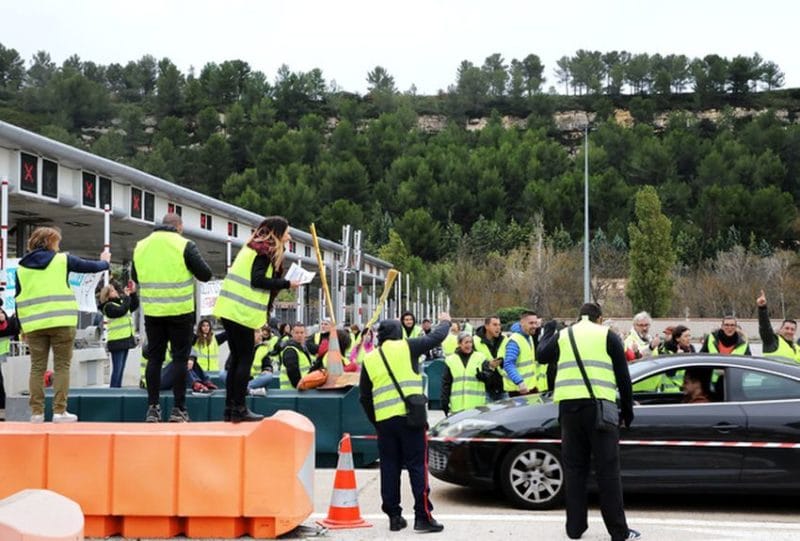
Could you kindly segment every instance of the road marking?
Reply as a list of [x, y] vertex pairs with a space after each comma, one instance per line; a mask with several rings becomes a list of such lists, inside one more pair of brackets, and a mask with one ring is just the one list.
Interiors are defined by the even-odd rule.
[[[629, 522], [636, 525], [647, 525], [681, 527], [733, 529], [747, 529], [751, 531], [755, 528], [800, 531], [800, 523], [792, 522], [783, 522], [712, 520], [698, 520], [648, 517], [640, 516], [634, 512], [628, 511]], [[534, 512], [526, 514], [436, 514], [437, 520], [445, 521], [482, 522], [516, 522], [539, 523], [560, 523], [565, 521], [564, 511], [546, 513]], [[361, 515], [366, 520], [376, 520], [385, 519], [386, 515], [379, 513]], [[598, 515], [594, 516], [590, 514], [589, 523], [603, 523], [602, 517]], [[313, 513], [311, 519], [324, 518], [328, 515], [323, 513]]]

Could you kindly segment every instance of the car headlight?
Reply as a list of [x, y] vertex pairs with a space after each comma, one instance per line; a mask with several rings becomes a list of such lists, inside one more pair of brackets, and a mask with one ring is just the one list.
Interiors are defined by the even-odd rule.
[[438, 435], [442, 437], [456, 437], [467, 432], [475, 432], [494, 428], [498, 425], [495, 422], [491, 421], [473, 418], [456, 421], [452, 424], [445, 426], [439, 426]]

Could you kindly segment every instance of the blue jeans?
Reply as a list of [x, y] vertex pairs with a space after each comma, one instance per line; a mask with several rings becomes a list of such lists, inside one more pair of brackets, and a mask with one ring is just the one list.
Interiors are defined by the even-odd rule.
[[248, 389], [261, 388], [266, 388], [271, 381], [274, 377], [273, 373], [267, 372], [257, 376], [248, 382]]
[[126, 363], [129, 351], [128, 349], [119, 350], [110, 352], [112, 363], [112, 371], [110, 381], [110, 388], [117, 388], [121, 387]]

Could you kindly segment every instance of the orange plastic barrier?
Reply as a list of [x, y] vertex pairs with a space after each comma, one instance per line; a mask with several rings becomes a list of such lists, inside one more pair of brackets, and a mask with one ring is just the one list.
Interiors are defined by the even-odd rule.
[[0, 464], [14, 465], [0, 469], [0, 499], [25, 488], [46, 488], [64, 495], [80, 505], [86, 518], [85, 532], [88, 537], [104, 537], [119, 534], [129, 537], [172, 537], [182, 533], [189, 537], [234, 538], [246, 534], [256, 538], [273, 538], [294, 528], [308, 518], [313, 508], [314, 427], [306, 417], [291, 411], [281, 411], [258, 423], [190, 423], [186, 424], [98, 423], [53, 424], [0, 423]]
[[75, 502], [54, 492], [46, 490], [24, 490], [0, 501], [0, 538], [4, 541], [82, 541], [84, 537], [84, 518], [80, 506]]

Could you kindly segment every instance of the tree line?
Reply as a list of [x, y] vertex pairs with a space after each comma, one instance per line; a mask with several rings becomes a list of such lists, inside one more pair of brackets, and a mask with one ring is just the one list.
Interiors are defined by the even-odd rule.
[[[122, 64], [101, 65], [72, 56], [58, 66], [41, 50], [26, 64], [15, 50], [0, 45], [0, 118], [262, 214], [282, 213], [297, 227], [306, 228], [313, 220], [323, 235], [337, 239], [345, 222], [364, 230], [367, 249], [392, 261], [426, 287], [467, 283], [459, 276], [488, 261], [508, 265], [513, 254], [530, 253], [532, 233], [564, 262], [583, 242], [583, 140], [556, 128], [554, 111], [577, 108], [598, 113], [589, 134], [590, 222], [598, 276], [611, 279], [632, 278], [628, 260], [635, 235], [628, 226], [636, 220], [635, 196], [644, 186], [653, 186], [665, 215], [671, 222], [670, 249], [674, 249], [676, 280], [690, 269], [699, 269], [738, 246], [761, 257], [796, 248], [800, 194], [800, 126], [794, 121], [800, 96], [767, 90], [781, 85], [781, 78], [763, 81], [767, 61], [749, 57], [746, 79], [739, 78], [741, 57], [719, 63], [707, 56], [701, 61], [716, 75], [706, 88], [689, 60], [690, 79], [660, 76], [666, 65], [684, 65], [670, 56], [648, 56], [647, 77], [636, 78], [629, 69], [644, 63], [640, 56], [619, 53], [616, 64], [602, 54], [579, 51], [564, 64], [570, 96], [542, 93], [546, 71], [536, 54], [506, 63], [500, 54], [489, 56], [480, 67], [464, 60], [456, 71], [456, 82], [437, 96], [418, 96], [413, 88], [400, 93], [390, 72], [379, 65], [364, 75], [370, 90], [364, 97], [339, 88], [318, 69], [300, 73], [282, 65], [272, 80], [241, 59], [209, 64], [184, 74], [168, 59], [149, 56]], [[693, 90], [689, 103], [704, 91], [724, 105], [732, 97], [764, 110], [751, 118], [724, 107], [717, 121], [699, 117], [690, 107], [675, 110], [660, 91]], [[448, 119], [444, 128], [433, 133], [418, 126], [422, 114], [442, 114]], [[484, 111], [489, 119], [482, 130], [467, 130], [463, 118]], [[616, 107], [628, 108], [636, 121], [631, 128], [618, 124], [612, 115]], [[523, 115], [525, 127], [505, 128], [503, 115]], [[652, 123], [656, 111], [670, 113], [664, 126], [656, 130]], [[645, 94], [614, 95], [610, 90]]]

